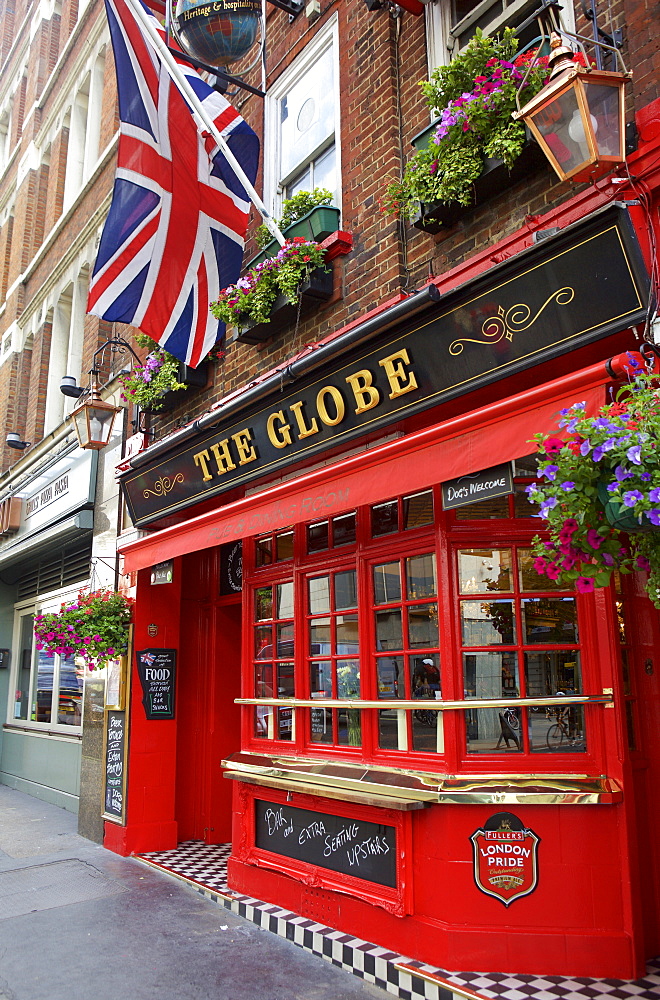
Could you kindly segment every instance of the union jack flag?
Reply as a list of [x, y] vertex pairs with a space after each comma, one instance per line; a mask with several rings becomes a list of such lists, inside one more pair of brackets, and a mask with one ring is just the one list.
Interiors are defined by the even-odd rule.
[[[224, 332], [224, 325], [211, 315], [208, 305], [222, 289], [239, 278], [249, 211], [249, 198], [213, 139], [197, 124], [190, 109], [125, 0], [105, 0], [115, 58], [121, 123], [116, 174], [110, 210], [104, 227], [90, 286], [87, 311], [109, 321], [123, 322], [139, 328], [174, 356], [195, 368]], [[176, 61], [252, 184], [257, 173], [259, 140], [237, 111], [180, 59]], [[145, 7], [162, 37], [165, 31]]]

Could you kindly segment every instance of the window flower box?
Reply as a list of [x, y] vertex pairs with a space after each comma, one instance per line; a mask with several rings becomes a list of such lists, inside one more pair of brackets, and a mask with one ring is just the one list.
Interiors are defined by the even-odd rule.
[[316, 309], [320, 304], [329, 300], [333, 292], [333, 272], [320, 267], [313, 271], [299, 288], [300, 302], [291, 300], [283, 295], [279, 295], [273, 304], [269, 322], [253, 322], [247, 318], [236, 329], [235, 341], [250, 344], [260, 344], [275, 336], [286, 327], [294, 325], [298, 316], [303, 317]]
[[[282, 233], [288, 240], [299, 237], [309, 241], [320, 243], [339, 229], [340, 210], [333, 206], [319, 205], [285, 228]], [[280, 248], [279, 242], [272, 240], [259, 254], [250, 260], [248, 267], [253, 267], [265, 260], [276, 255]]]
[[195, 369], [179, 361], [177, 367], [175, 376], [176, 382], [180, 383], [184, 388], [172, 389], [166, 391], [150, 402], [146, 401], [140, 405], [142, 412], [156, 414], [172, 411], [184, 398], [186, 390], [192, 388], [201, 389], [206, 386], [208, 379], [208, 365], [206, 361], [202, 362]]
[[473, 185], [473, 202], [469, 205], [463, 205], [456, 201], [444, 202], [438, 201], [428, 204], [419, 203], [419, 211], [412, 221], [414, 227], [429, 234], [436, 234], [442, 230], [453, 226], [463, 217], [492, 198], [508, 190], [548, 163], [540, 147], [530, 136], [520, 155], [509, 170], [503, 160], [495, 158], [485, 158], [481, 175], [476, 180]]

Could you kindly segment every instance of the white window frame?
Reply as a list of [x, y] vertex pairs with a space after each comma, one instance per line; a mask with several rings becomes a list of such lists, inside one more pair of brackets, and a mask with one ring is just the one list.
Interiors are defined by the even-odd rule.
[[[426, 4], [427, 51], [429, 72], [438, 66], [447, 65], [453, 56], [459, 53], [458, 43], [451, 34], [451, 4], [439, 0]], [[485, 34], [490, 34], [506, 26], [519, 10], [528, 4], [530, 0], [506, 0], [506, 9], [499, 15], [494, 17]], [[482, 0], [460, 23], [467, 27], [495, 4], [498, 0]], [[564, 28], [571, 33], [575, 30], [574, 8], [570, 0], [563, 0], [563, 7], [561, 13]], [[540, 5], [532, 3], [530, 14]]]
[[[79, 725], [70, 725], [58, 722], [57, 718], [52, 719], [53, 708], [51, 700], [51, 722], [39, 722], [31, 718], [36, 701], [35, 685], [37, 676], [36, 663], [37, 652], [36, 641], [33, 634], [32, 651], [30, 665], [30, 688], [28, 694], [28, 719], [15, 718], [16, 693], [20, 686], [19, 673], [21, 666], [21, 640], [22, 622], [26, 616], [58, 611], [64, 602], [73, 602], [84, 583], [83, 581], [75, 586], [17, 603], [14, 607], [14, 626], [11, 663], [11, 675], [8, 694], [7, 715], [7, 724], [13, 728], [59, 736], [79, 736], [82, 732], [82, 720], [84, 697], [84, 685], [87, 671], [87, 667], [82, 667], [83, 687], [80, 704], [81, 708]], [[61, 657], [55, 654], [53, 674], [52, 699], [59, 690]]]
[[[278, 117], [278, 103], [281, 97], [289, 91], [293, 85], [307, 73], [318, 59], [329, 47], [333, 50], [335, 111], [334, 132], [334, 143], [336, 158], [337, 188], [336, 193], [337, 201], [341, 201], [341, 191], [340, 100], [338, 15], [335, 13], [325, 26], [318, 32], [288, 69], [283, 73], [269, 90], [265, 98], [264, 181], [264, 202], [271, 212], [276, 215], [280, 214], [283, 196], [278, 169], [280, 161], [280, 131]], [[341, 204], [335, 206], [341, 209]]]

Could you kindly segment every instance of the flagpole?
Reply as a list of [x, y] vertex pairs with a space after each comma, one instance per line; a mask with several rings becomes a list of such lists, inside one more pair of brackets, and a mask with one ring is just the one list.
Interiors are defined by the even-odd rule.
[[265, 226], [280, 245], [284, 245], [285, 238], [270, 214], [212, 119], [205, 109], [151, 21], [151, 16], [146, 13], [139, 0], [125, 0], [137, 19], [148, 34], [156, 49], [158, 56], [165, 65], [178, 88], [184, 97], [218, 145], [262, 217]]

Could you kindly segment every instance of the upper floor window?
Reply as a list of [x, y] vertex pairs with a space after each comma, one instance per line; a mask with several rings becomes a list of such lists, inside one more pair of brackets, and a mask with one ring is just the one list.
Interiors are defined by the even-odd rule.
[[[540, 33], [535, 19], [528, 25], [524, 24], [539, 8], [538, 0], [451, 0], [447, 3], [443, 1], [428, 4], [426, 10], [429, 45], [429, 68], [446, 64], [468, 44], [478, 28], [488, 35], [496, 34], [506, 27], [518, 28], [524, 25], [519, 35], [519, 51], [533, 45]], [[565, 3], [561, 13], [567, 30], [573, 30], [573, 14], [571, 5]]]
[[338, 205], [341, 191], [339, 153], [339, 108], [337, 38], [337, 22], [335, 17], [320, 32], [270, 90], [267, 96], [266, 166], [265, 187], [267, 197], [276, 213], [283, 201], [302, 191], [310, 191], [316, 188], [326, 188], [334, 194], [334, 204]]

